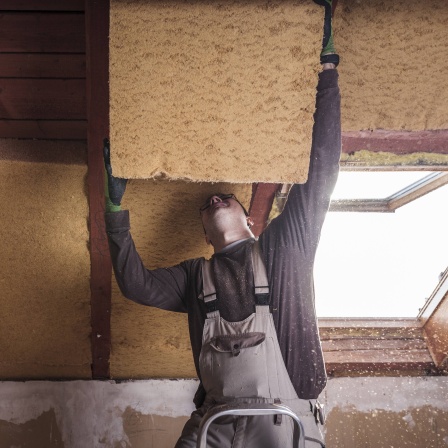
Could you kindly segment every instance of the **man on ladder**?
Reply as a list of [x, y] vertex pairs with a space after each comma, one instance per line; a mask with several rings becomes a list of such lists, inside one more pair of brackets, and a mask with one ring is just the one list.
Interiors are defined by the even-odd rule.
[[[323, 69], [319, 76], [309, 175], [306, 183], [293, 185], [283, 211], [256, 240], [250, 229], [252, 222], [245, 209], [232, 194], [216, 193], [199, 208], [207, 242], [213, 245], [214, 254], [211, 260], [197, 259], [189, 260], [170, 268], [148, 270], [144, 268], [130, 235], [129, 213], [119, 207], [127, 182], [112, 175], [108, 144], [104, 150], [108, 184], [106, 203], [106, 223], [115, 275], [123, 294], [130, 299], [142, 304], [168, 310], [188, 313], [190, 333], [195, 364], [201, 382], [194, 400], [197, 408], [185, 426], [175, 448], [195, 448], [201, 419], [209, 409], [217, 404], [234, 403], [279, 403], [289, 407], [298, 415], [304, 427], [307, 448], [324, 446], [320, 427], [323, 423], [322, 409], [316, 400], [326, 385], [326, 376], [314, 307], [313, 264], [321, 230], [338, 173], [341, 142], [340, 119], [340, 97], [336, 67], [340, 59], [334, 49], [331, 22], [333, 0], [313, 0], [325, 8], [324, 36], [321, 57]], [[208, 432], [207, 447], [219, 448], [285, 448], [293, 445], [293, 419], [263, 414], [259, 416], [222, 417], [212, 424]]]

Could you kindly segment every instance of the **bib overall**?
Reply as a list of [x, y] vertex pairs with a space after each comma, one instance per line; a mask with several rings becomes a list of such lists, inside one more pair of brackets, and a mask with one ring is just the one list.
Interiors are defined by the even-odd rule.
[[[259, 252], [259, 244], [254, 242], [252, 252], [252, 259], [256, 301], [255, 312], [243, 321], [235, 322], [228, 322], [221, 317], [217, 307], [217, 299], [210, 261], [204, 261], [202, 268], [203, 276], [203, 288], [202, 299], [206, 303], [207, 317], [204, 326], [199, 366], [206, 397], [203, 406], [193, 413], [186, 425], [175, 448], [195, 448], [199, 424], [203, 415], [212, 405], [233, 402], [256, 403], [281, 403], [291, 408], [300, 418], [305, 427], [306, 448], [319, 448], [323, 446], [323, 439], [313, 414], [314, 404], [307, 400], [299, 399], [291, 382], [280, 350], [272, 316], [269, 309], [269, 289], [265, 267]], [[208, 432], [207, 446], [211, 448], [285, 448], [297, 446], [296, 437], [293, 444], [293, 423], [290, 418], [277, 416], [257, 416], [255, 417], [223, 417], [212, 424]]]

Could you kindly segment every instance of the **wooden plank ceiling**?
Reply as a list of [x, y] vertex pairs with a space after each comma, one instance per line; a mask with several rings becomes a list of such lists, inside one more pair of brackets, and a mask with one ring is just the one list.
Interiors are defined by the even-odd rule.
[[86, 81], [84, 0], [46, 0], [37, 2], [30, 0], [2, 0], [0, 7], [0, 28], [2, 32], [0, 38], [0, 138], [64, 139], [86, 140]]

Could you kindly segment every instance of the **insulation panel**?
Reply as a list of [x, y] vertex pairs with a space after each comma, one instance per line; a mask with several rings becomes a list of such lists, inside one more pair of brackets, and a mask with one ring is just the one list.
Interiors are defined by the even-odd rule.
[[[3, 194], [0, 238], [3, 243], [0, 253], [0, 378], [89, 378], [91, 358], [90, 349], [90, 262], [88, 248], [87, 215], [87, 202], [85, 194], [85, 178], [87, 167], [78, 163], [79, 156], [70, 156], [73, 144], [59, 144], [29, 141], [0, 140], [0, 154], [9, 153], [11, 158], [0, 158], [0, 190]], [[31, 157], [26, 161], [26, 149], [41, 153], [47, 150], [65, 153], [65, 160], [70, 163], [36, 163]], [[21, 160], [11, 160], [15, 152], [20, 153]], [[70, 146], [69, 151], [65, 151], [65, 146]]]
[[[348, 0], [340, 0], [335, 15], [335, 41], [342, 59], [339, 72], [343, 103], [342, 112], [342, 125], [343, 131], [386, 129], [400, 131], [407, 130], [411, 131], [448, 129], [448, 116], [447, 109], [448, 99], [447, 78], [448, 60], [443, 56], [446, 50], [446, 31], [448, 20], [448, 10], [445, 0], [395, 0], [391, 2], [372, 0], [367, 2]], [[430, 150], [422, 142], [422, 151]]]
[[153, 1], [112, 0], [110, 22], [110, 106], [112, 161], [116, 176], [135, 178], [165, 177], [195, 181], [256, 182], [304, 182], [307, 177], [321, 36], [323, 9], [310, 1], [237, 1], [219, 2], [203, 0], [163, 2]]
[[[147, 178], [160, 176], [197, 181], [262, 182], [302, 182], [306, 180], [314, 103], [314, 90], [322, 24], [323, 10], [311, 1], [281, 2], [209, 2], [205, 1], [169, 2], [111, 0], [111, 116], [112, 156], [117, 176]], [[448, 10], [443, 0], [398, 0], [386, 5], [380, 0], [366, 2], [340, 0], [335, 16], [335, 43], [341, 58], [341, 73], [343, 131], [376, 130], [415, 131], [448, 129], [446, 75], [448, 62], [443, 58]]]

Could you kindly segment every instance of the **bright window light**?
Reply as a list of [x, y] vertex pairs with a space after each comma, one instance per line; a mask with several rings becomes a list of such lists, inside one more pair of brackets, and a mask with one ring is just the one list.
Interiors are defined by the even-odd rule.
[[[448, 267], [448, 238], [447, 234], [448, 222], [448, 184], [437, 189], [390, 213], [331, 212], [327, 214], [318, 250], [315, 267], [316, 306], [318, 317], [415, 317], [439, 282], [439, 276]], [[425, 176], [429, 172], [341, 172], [334, 198], [384, 198]], [[362, 178], [375, 178], [368, 183], [376, 188], [361, 194], [364, 190]], [[355, 191], [356, 196], [348, 196]]]
[[338, 181], [331, 199], [371, 199], [375, 198], [380, 199], [385, 198], [391, 195], [409, 185], [425, 177], [430, 173], [426, 171], [376, 172], [343, 172], [340, 173]]

